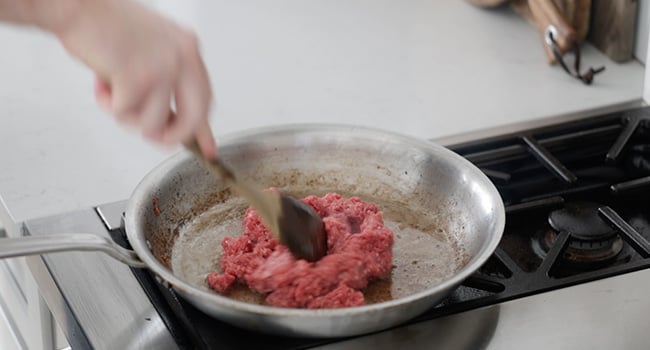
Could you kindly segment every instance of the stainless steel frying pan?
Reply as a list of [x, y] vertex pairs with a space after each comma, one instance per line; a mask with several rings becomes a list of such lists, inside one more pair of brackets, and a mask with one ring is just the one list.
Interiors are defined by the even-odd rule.
[[240, 287], [222, 296], [206, 287], [205, 275], [219, 269], [220, 242], [223, 237], [240, 235], [242, 215], [246, 204], [188, 154], [183, 152], [164, 162], [145, 177], [133, 193], [126, 212], [126, 232], [134, 251], [126, 251], [91, 235], [53, 235], [44, 243], [33, 237], [1, 240], [0, 257], [45, 253], [69, 249], [102, 250], [131, 265], [147, 267], [192, 304], [214, 317], [248, 329], [281, 335], [326, 337], [355, 335], [387, 328], [405, 321], [435, 305], [485, 262], [496, 248], [504, 229], [505, 213], [500, 196], [490, 181], [472, 164], [445, 148], [428, 142], [377, 130], [348, 126], [320, 125], [298, 125], [253, 130], [220, 139], [219, 155], [238, 172], [263, 186], [274, 186], [297, 196], [335, 192], [375, 202], [384, 213], [385, 222], [395, 232], [394, 267], [390, 280], [373, 282], [364, 292], [368, 305], [358, 307], [314, 310], [280, 308], [264, 305], [262, 297]]

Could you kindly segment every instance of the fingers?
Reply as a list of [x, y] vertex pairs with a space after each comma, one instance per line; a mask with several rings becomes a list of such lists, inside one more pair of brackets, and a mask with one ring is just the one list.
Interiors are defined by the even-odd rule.
[[151, 83], [138, 81], [136, 77], [129, 77], [129, 80], [118, 80], [114, 87], [99, 78], [96, 80], [95, 91], [98, 104], [110, 110], [117, 120], [132, 127], [137, 127], [145, 138], [159, 142], [163, 142], [164, 130], [169, 121], [174, 119], [171, 107], [172, 84], [161, 81]]
[[162, 84], [153, 90], [145, 100], [139, 115], [138, 125], [141, 130], [143, 136], [154, 141], [161, 142], [163, 139], [164, 133], [164, 129], [169, 120], [173, 120], [174, 116], [171, 107], [171, 88]]
[[115, 118], [122, 123], [135, 126], [139, 126], [140, 122], [140, 118], [139, 114], [147, 103], [146, 99], [150, 94], [150, 84], [143, 78], [131, 76], [125, 75], [117, 77], [111, 81], [112, 93], [111, 110]]
[[196, 136], [203, 151], [217, 153], [214, 149], [214, 140], [208, 124], [208, 116], [210, 108], [212, 95], [210, 85], [207, 77], [207, 73], [199, 57], [195, 62], [189, 62], [182, 70], [176, 85], [174, 97], [176, 105], [176, 118], [172, 119], [167, 125], [163, 139], [167, 143], [176, 143], [188, 140], [192, 137]]
[[[132, 47], [127, 46], [124, 51], [130, 59], [122, 61], [118, 58], [98, 66], [106, 67], [106, 79], [97, 75], [95, 83], [95, 96], [98, 104], [104, 108], [108, 109], [119, 122], [139, 129], [144, 137], [161, 143], [173, 145], [195, 138], [204, 154], [211, 157], [216, 156], [216, 144], [208, 122], [208, 117], [212, 101], [212, 94], [207, 71], [200, 56], [196, 36], [170, 24], [163, 41], [159, 41], [160, 29], [142, 34], [146, 39], [146, 46], [139, 45]], [[166, 54], [154, 53], [156, 46]], [[172, 100], [176, 108], [172, 110]]]
[[96, 74], [95, 80], [95, 84], [94, 88], [96, 100], [99, 106], [103, 108], [110, 111], [111, 110], [112, 96], [110, 84]]
[[211, 93], [209, 83], [206, 76], [200, 73], [201, 65], [198, 69], [194, 68], [194, 73], [182, 75], [175, 87], [175, 100], [177, 107], [176, 113], [171, 110], [172, 86], [160, 82], [149, 92], [134, 93], [130, 96], [145, 95], [138, 101], [129, 97], [124, 91], [136, 91], [128, 86], [134, 86], [133, 82], [124, 83], [114, 88], [99, 78], [96, 80], [95, 91], [98, 103], [113, 111], [115, 118], [124, 123], [139, 128], [144, 137], [153, 141], [168, 144], [175, 144], [188, 140], [195, 136], [201, 149], [206, 156], [216, 156], [216, 144], [208, 122], [208, 117], [211, 101]]

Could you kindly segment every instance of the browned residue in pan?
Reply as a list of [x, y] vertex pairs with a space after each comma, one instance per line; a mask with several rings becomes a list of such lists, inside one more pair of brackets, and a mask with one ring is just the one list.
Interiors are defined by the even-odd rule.
[[154, 216], [158, 217], [161, 213], [158, 203], [158, 197], [154, 196], [152, 199], [152, 204], [153, 212]]
[[[164, 266], [171, 269], [171, 258], [172, 250], [181, 229], [183, 227], [195, 217], [199, 214], [204, 212], [210, 208], [223, 202], [227, 199], [232, 197], [232, 193], [230, 189], [224, 189], [224, 190], [213, 193], [200, 198], [193, 204], [189, 211], [182, 213], [177, 210], [174, 203], [170, 203], [171, 209], [165, 213], [166, 219], [174, 223], [168, 227], [161, 223], [156, 223], [151, 227], [155, 227], [154, 232], [148, 240], [151, 247], [152, 252]], [[156, 218], [161, 217], [155, 213], [161, 213], [158, 197], [153, 197], [152, 202], [154, 214]], [[216, 220], [212, 225], [219, 224]]]

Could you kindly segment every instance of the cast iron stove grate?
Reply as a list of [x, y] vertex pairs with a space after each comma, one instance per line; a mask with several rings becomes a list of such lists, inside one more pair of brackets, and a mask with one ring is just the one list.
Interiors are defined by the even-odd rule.
[[[650, 267], [650, 207], [646, 198], [650, 192], [650, 108], [641, 109], [604, 115], [506, 135], [449, 146], [453, 150], [478, 166], [496, 185], [506, 206], [506, 229], [498, 248], [488, 262], [441, 303], [410, 322], [414, 323], [497, 303]], [[182, 299], [171, 289], [161, 284], [147, 269], [131, 269], [181, 349], [260, 349], [302, 349], [337, 341], [342, 339], [312, 339], [279, 337], [255, 333], [234, 327], [209, 317]], [[111, 232], [117, 241], [127, 246], [126, 236], [121, 229]]]

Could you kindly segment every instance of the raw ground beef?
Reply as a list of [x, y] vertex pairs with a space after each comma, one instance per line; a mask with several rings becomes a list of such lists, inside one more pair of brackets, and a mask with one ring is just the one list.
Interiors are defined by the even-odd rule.
[[329, 193], [323, 197], [311, 196], [302, 199], [322, 217], [328, 236], [328, 254], [320, 260], [312, 263], [294, 258], [287, 248], [276, 241], [253, 209], [247, 209], [243, 222], [243, 235], [237, 238], [226, 237], [222, 242], [223, 254], [221, 260], [222, 274], [214, 272], [207, 276], [208, 286], [219, 292], [225, 291], [234, 283], [244, 283], [253, 290], [266, 296], [266, 303], [276, 306], [298, 308], [335, 308], [364, 305], [364, 297], [361, 291], [371, 280], [388, 277], [392, 267], [393, 233], [383, 223], [382, 215], [375, 204], [363, 201], [357, 197], [345, 198], [335, 193]]

